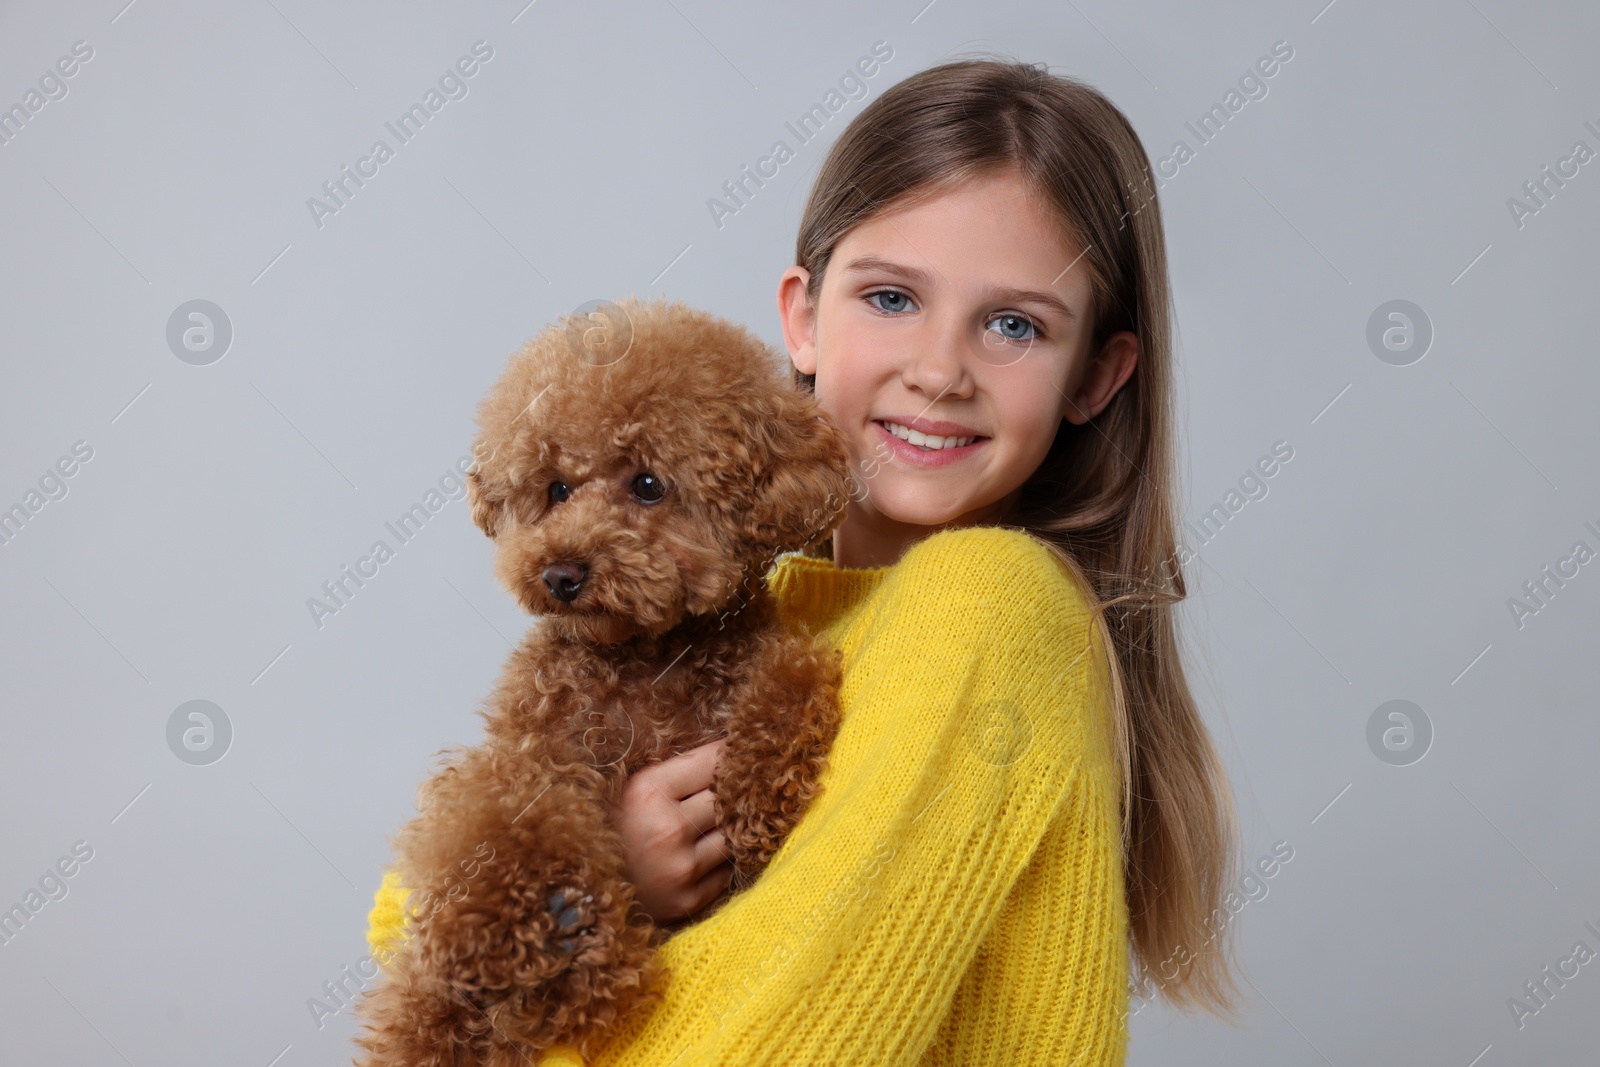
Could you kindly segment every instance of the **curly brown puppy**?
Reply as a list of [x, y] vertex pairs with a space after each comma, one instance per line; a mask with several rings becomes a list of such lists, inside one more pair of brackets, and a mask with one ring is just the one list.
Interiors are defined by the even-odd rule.
[[674, 302], [627, 299], [592, 316], [568, 315], [525, 345], [479, 408], [475, 466], [467, 478], [473, 519], [495, 543], [495, 574], [526, 610], [542, 618], [511, 656], [485, 708], [486, 741], [476, 748], [456, 748], [420, 792], [420, 813], [395, 836], [396, 869], [413, 892], [408, 939], [360, 1006], [365, 1066], [522, 1064], [556, 1042], [590, 1052], [623, 1014], [660, 999], [655, 950], [668, 934], [634, 904], [619, 836], [607, 818], [628, 773], [718, 737], [728, 737], [712, 788], [736, 872], [727, 896], [751, 884], [819, 790], [817, 781], [838, 726], [839, 653], [780, 616], [763, 579], [777, 553], [807, 547], [837, 527], [851, 484], [845, 439], [813, 400], [789, 385], [772, 350], [742, 327]]

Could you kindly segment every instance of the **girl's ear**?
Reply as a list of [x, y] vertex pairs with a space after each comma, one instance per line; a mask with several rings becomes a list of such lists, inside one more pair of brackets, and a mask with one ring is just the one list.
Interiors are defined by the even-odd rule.
[[807, 294], [810, 272], [803, 267], [791, 266], [780, 278], [777, 295], [777, 303], [784, 334], [786, 348], [795, 367], [803, 374], [812, 375], [816, 373], [817, 359], [815, 341], [816, 316]]
[[1097, 355], [1091, 358], [1073, 395], [1063, 401], [1063, 418], [1067, 421], [1079, 425], [1085, 424], [1103, 410], [1136, 369], [1140, 347], [1137, 335], [1129, 331], [1119, 331], [1110, 337]]

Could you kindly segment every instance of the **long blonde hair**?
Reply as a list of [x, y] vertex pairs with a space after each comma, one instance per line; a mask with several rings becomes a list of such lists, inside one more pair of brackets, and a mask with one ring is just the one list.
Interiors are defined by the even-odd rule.
[[[795, 262], [810, 272], [806, 290], [814, 308], [834, 246], [855, 226], [881, 212], [977, 175], [1010, 168], [1019, 170], [1075, 237], [1092, 282], [1092, 356], [1116, 331], [1131, 330], [1141, 340], [1137, 369], [1104, 409], [1084, 426], [1065, 423], [1003, 524], [1024, 529], [1051, 549], [1095, 605], [1095, 624], [1107, 649], [1122, 788], [1121, 845], [1136, 989], [1147, 990], [1154, 979], [1170, 1004], [1224, 1016], [1237, 1013], [1225, 895], [1237, 879], [1237, 819], [1226, 775], [1185, 679], [1174, 622], [1174, 607], [1187, 593], [1176, 537], [1173, 383], [1170, 300], [1165, 244], [1148, 155], [1127, 118], [1098, 89], [1037, 64], [982, 57], [946, 63], [914, 74], [886, 90], [845, 128], [821, 167], [799, 228]], [[796, 385], [814, 393], [815, 377], [793, 370]], [[829, 538], [815, 552], [831, 559]]]

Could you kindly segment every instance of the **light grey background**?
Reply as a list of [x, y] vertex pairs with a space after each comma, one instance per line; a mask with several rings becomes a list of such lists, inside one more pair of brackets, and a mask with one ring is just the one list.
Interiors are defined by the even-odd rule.
[[[94, 455], [1, 551], [0, 907], [16, 903], [79, 840], [95, 854], [0, 953], [0, 1059], [6, 1063], [306, 1065], [349, 1062], [350, 1013], [317, 1027], [307, 1001], [365, 955], [366, 914], [397, 829], [437, 749], [480, 736], [475, 710], [527, 620], [492, 579], [489, 545], [455, 499], [319, 629], [305, 603], [362, 554], [470, 450], [473, 409], [512, 351], [548, 321], [591, 299], [666, 293], [742, 321], [781, 346], [773, 294], [825, 145], [865, 103], [855, 100], [720, 229], [706, 202], [775, 141], [880, 39], [894, 48], [868, 94], [965, 49], [989, 46], [1090, 80], [1121, 106], [1158, 159], [1279, 40], [1295, 55], [1162, 189], [1178, 317], [1185, 519], [1196, 521], [1280, 440], [1295, 454], [1202, 550], [1185, 611], [1192, 677], [1238, 792], [1247, 862], [1288, 841], [1295, 855], [1236, 917], [1248, 1002], [1241, 1028], [1151, 1005], [1133, 1016], [1130, 1064], [1574, 1064], [1595, 1057], [1600, 963], [1590, 963], [1519, 1029], [1506, 1002], [1600, 927], [1595, 643], [1600, 564], [1588, 564], [1519, 628], [1507, 602], [1581, 540], [1599, 550], [1594, 301], [1600, 162], [1590, 163], [1519, 229], [1506, 202], [1580, 140], [1600, 151], [1600, 15], [1591, 4], [1435, 3], [937, 3], [753, 5], [724, 3], [212, 3], [8, 4], [0, 15], [0, 105], [10, 107], [80, 39], [94, 55], [0, 152], [5, 254], [0, 257], [0, 508], [17, 503], [81, 439]], [[495, 51], [467, 87], [319, 229], [306, 205], [480, 39]], [[168, 316], [191, 299], [215, 301], [233, 324], [231, 350], [209, 367], [180, 362], [166, 344]], [[1419, 363], [1390, 366], [1367, 346], [1368, 316], [1395, 298], [1419, 304], [1436, 334]], [[1425, 759], [1393, 767], [1368, 748], [1368, 718], [1390, 699], [1415, 701], [1435, 731]], [[192, 767], [167, 748], [168, 717], [195, 698], [223, 707], [234, 735], [221, 761]]]

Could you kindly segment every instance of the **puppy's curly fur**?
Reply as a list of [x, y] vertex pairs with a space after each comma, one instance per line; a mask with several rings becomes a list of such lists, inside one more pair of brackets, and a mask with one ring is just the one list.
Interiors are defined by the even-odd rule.
[[668, 934], [634, 905], [619, 836], [607, 813], [632, 771], [720, 736], [728, 738], [713, 782], [717, 815], [735, 866], [733, 885], [700, 920], [759, 875], [813, 797], [838, 724], [839, 654], [778, 612], [763, 578], [778, 553], [808, 547], [837, 527], [851, 484], [845, 439], [812, 399], [789, 385], [772, 350], [744, 328], [680, 304], [628, 298], [597, 316], [568, 315], [527, 344], [479, 407], [475, 467], [467, 477], [473, 521], [495, 542], [495, 574], [525, 609], [542, 618], [512, 655], [485, 707], [486, 743], [456, 750], [420, 792], [420, 811], [395, 837], [396, 869], [413, 892], [407, 939], [359, 1007], [364, 1066], [522, 1064], [556, 1042], [590, 1053], [621, 1016], [661, 998], [655, 950]]

